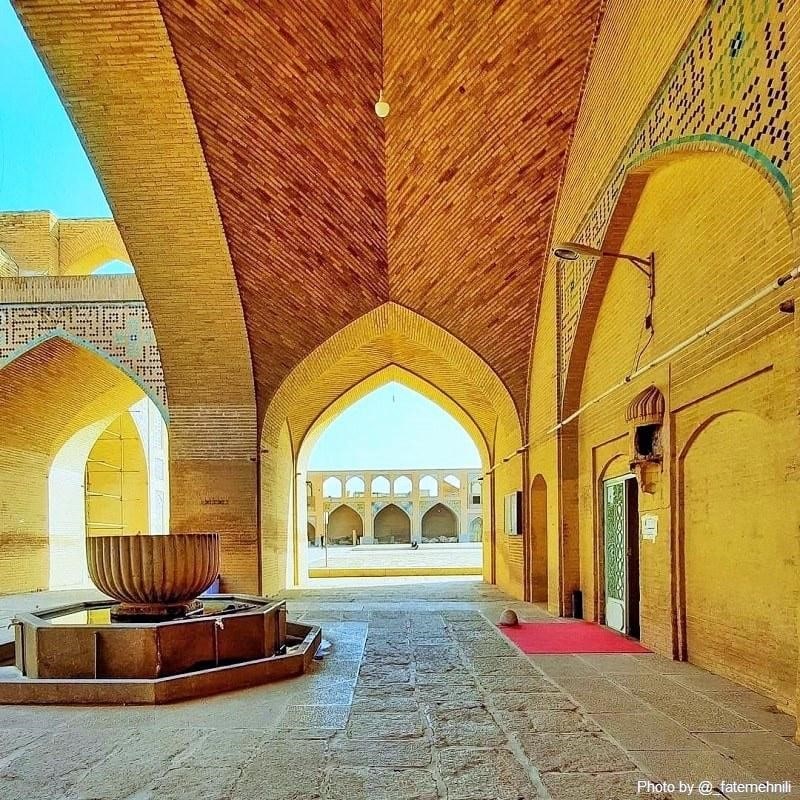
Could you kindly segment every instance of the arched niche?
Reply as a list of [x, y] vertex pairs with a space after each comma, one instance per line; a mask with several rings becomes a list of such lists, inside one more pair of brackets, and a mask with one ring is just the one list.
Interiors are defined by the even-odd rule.
[[677, 459], [678, 529], [676, 533], [678, 555], [677, 574], [680, 655], [698, 666], [727, 677], [775, 700], [782, 709], [795, 708], [798, 637], [796, 622], [786, 608], [796, 608], [797, 594], [790, 590], [800, 558], [796, 493], [792, 484], [782, 479], [796, 452], [772, 420], [748, 410], [735, 408], [710, 414], [696, 425], [685, 441]]
[[350, 506], [343, 503], [331, 511], [328, 515], [325, 531], [326, 545], [356, 545], [363, 534], [363, 517]]
[[457, 542], [459, 538], [459, 523], [457, 515], [447, 506], [438, 502], [423, 514], [421, 522], [421, 533], [423, 542]]
[[530, 504], [531, 511], [530, 540], [529, 552], [531, 561], [529, 572], [531, 581], [531, 589], [530, 594], [532, 602], [547, 602], [548, 594], [548, 492], [547, 483], [543, 475], [537, 474], [531, 483]]
[[388, 504], [379, 510], [373, 519], [373, 528], [375, 541], [379, 544], [405, 544], [411, 542], [411, 521], [409, 516], [405, 511], [395, 504]]

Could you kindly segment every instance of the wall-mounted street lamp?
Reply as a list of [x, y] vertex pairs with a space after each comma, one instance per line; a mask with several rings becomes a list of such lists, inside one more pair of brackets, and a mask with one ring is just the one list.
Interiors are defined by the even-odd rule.
[[582, 257], [589, 258], [611, 257], [626, 260], [631, 263], [648, 278], [649, 294], [651, 301], [655, 294], [655, 257], [653, 252], [646, 258], [632, 255], [601, 250], [581, 243], [571, 242], [557, 244], [553, 249], [553, 255], [558, 259], [568, 261], [574, 261]]

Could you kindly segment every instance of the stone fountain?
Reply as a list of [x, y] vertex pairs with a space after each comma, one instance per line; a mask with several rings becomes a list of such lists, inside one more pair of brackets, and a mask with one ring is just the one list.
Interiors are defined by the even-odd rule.
[[217, 533], [141, 536], [112, 535], [87, 538], [87, 559], [91, 580], [111, 599], [79, 603], [30, 614], [18, 614], [15, 620], [15, 670], [0, 669], [0, 703], [155, 704], [217, 693], [298, 675], [310, 664], [322, 637], [320, 628], [287, 622], [285, 602], [237, 594], [202, 595], [219, 574], [219, 543]]

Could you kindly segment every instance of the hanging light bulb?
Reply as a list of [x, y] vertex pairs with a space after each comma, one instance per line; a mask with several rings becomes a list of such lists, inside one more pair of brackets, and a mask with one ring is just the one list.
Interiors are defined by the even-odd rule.
[[384, 98], [382, 88], [379, 93], [379, 97], [374, 107], [376, 115], [380, 118], [384, 118], [388, 116], [390, 112], [390, 105]]

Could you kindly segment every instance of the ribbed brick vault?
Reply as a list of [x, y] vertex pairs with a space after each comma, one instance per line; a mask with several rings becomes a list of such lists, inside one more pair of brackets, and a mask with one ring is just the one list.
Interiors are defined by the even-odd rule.
[[[223, 221], [243, 302], [262, 413], [287, 374], [305, 355], [351, 321], [388, 300], [415, 310], [463, 341], [489, 363], [509, 389], [519, 409], [523, 406], [535, 298], [560, 176], [600, 2], [596, 0], [461, 2], [434, 0], [334, 0], [197, 3], [192, 0], [158, 0], [198, 127]], [[381, 122], [371, 109], [382, 84], [393, 111]]]
[[[452, 334], [485, 360], [505, 384], [520, 414], [525, 405], [527, 370], [537, 293], [557, 192], [601, 1], [457, 0], [227, 0], [223, 3], [179, 0], [13, 0], [72, 115], [103, 180], [149, 304], [175, 316], [154, 315], [169, 382], [190, 382], [189, 392], [232, 385], [171, 367], [170, 329], [227, 309], [227, 254], [216, 237], [215, 203], [202, 193], [207, 166], [242, 303], [261, 417], [286, 376], [313, 350], [352, 321], [387, 302], [405, 306]], [[217, 333], [177, 332], [178, 350], [211, 375], [221, 349], [242, 357], [236, 311]], [[386, 120], [377, 119], [372, 107], [382, 85], [393, 110]], [[188, 111], [196, 124], [205, 165], [196, 165]], [[191, 313], [179, 315], [175, 304], [186, 304], [188, 285], [198, 286]]]

